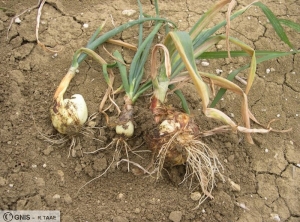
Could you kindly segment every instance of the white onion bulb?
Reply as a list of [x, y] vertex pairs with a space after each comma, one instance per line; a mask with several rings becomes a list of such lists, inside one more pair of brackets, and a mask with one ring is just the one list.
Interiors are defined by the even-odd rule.
[[88, 116], [88, 112], [86, 103], [82, 95], [78, 94], [74, 94], [71, 98], [72, 99], [66, 99], [62, 100], [58, 99], [54, 101], [54, 105], [50, 110], [51, 115], [52, 123], [56, 130], [63, 134], [73, 135], [78, 133], [81, 129], [84, 124], [87, 120]]
[[132, 121], [128, 121], [128, 122], [122, 125], [117, 125], [115, 129], [116, 129], [116, 133], [120, 135], [125, 135], [127, 137], [131, 137], [133, 135], [134, 131], [134, 125]]

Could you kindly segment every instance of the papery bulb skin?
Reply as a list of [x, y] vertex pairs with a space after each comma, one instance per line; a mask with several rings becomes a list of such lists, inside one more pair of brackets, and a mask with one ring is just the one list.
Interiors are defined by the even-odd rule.
[[123, 135], [127, 137], [131, 137], [134, 133], [134, 125], [132, 121], [128, 121], [127, 123], [121, 125], [117, 125], [115, 129], [116, 129], [116, 133], [120, 135]]
[[87, 120], [88, 116], [88, 112], [86, 103], [83, 97], [79, 94], [75, 94], [70, 98], [72, 99], [58, 99], [54, 101], [54, 105], [50, 108], [52, 123], [56, 130], [62, 134], [73, 135], [79, 133], [82, 127]]
[[[86, 103], [82, 95], [78, 94], [74, 94], [69, 101], [70, 102], [70, 100], [73, 104], [73, 108], [74, 107], [77, 113], [77, 115], [79, 119], [80, 124], [82, 125], [87, 121], [88, 115], [88, 111]], [[63, 101], [68, 100], [66, 99]]]

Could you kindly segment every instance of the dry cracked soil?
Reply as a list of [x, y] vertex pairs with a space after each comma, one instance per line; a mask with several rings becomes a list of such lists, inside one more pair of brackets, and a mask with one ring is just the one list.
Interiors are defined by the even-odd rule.
[[[35, 0], [22, 1], [12, 0], [2, 0], [0, 6], [10, 10], [0, 11], [1, 52], [0, 57], [0, 107], [1, 111], [0, 134], [0, 210], [60, 210], [62, 222], [81, 221], [113, 221], [117, 222], [136, 221], [199, 221], [213, 222], [218, 221], [261, 222], [283, 221], [296, 222], [300, 221], [300, 78], [300, 55], [293, 55], [259, 64], [254, 84], [249, 96], [249, 105], [252, 112], [261, 123], [266, 124], [272, 119], [278, 119], [271, 126], [276, 129], [287, 129], [292, 127], [292, 131], [285, 133], [253, 134], [254, 145], [248, 144], [241, 133], [236, 134], [230, 133], [214, 135], [202, 140], [218, 153], [218, 157], [224, 167], [224, 175], [242, 187], [239, 192], [233, 190], [229, 183], [218, 180], [212, 194], [215, 199], [205, 201], [196, 211], [192, 209], [198, 204], [192, 200], [188, 184], [178, 184], [183, 177], [183, 167], [176, 167], [165, 173], [163, 178], [157, 181], [148, 176], [136, 176], [131, 172], [127, 172], [126, 164], [110, 168], [106, 174], [79, 190], [84, 184], [103, 172], [111, 161], [114, 150], [109, 149], [93, 154], [81, 154], [80, 150], [87, 152], [108, 145], [115, 136], [114, 130], [107, 126], [104, 115], [99, 115], [94, 122], [99, 129], [93, 137], [82, 137], [69, 158], [69, 144], [57, 145], [51, 144], [43, 139], [40, 133], [49, 137], [57, 138], [58, 134], [52, 127], [49, 111], [54, 91], [69, 67], [75, 50], [85, 45], [92, 33], [106, 19], [105, 32], [138, 16], [137, 12], [131, 15], [122, 14], [123, 10], [133, 9], [138, 11], [137, 2], [133, 0], [117, 0], [109, 1], [49, 0], [43, 7], [39, 31], [39, 40], [49, 47], [59, 49], [57, 53], [46, 51], [37, 45], [35, 34], [37, 7], [19, 16], [21, 23], [13, 22], [7, 37], [8, 27], [13, 16], [37, 4]], [[289, 51], [288, 47], [279, 41], [267, 19], [257, 7], [251, 7], [247, 12], [231, 23], [231, 35], [245, 42], [255, 49]], [[101, 66], [91, 59], [86, 59], [81, 65], [65, 96], [66, 98], [75, 93], [81, 93], [86, 99], [90, 114], [97, 112], [100, 103], [107, 87], [102, 75]], [[159, 1], [162, 16], [168, 18], [177, 23], [180, 30], [188, 30], [214, 1], [193, 0], [175, 1]], [[132, 147], [139, 146], [138, 150], [148, 150], [143, 142], [145, 134], [155, 126], [149, 108], [150, 96], [146, 95], [138, 100], [135, 109], [137, 130], [134, 138], [127, 141]], [[219, 126], [217, 122], [206, 118], [201, 112], [201, 102], [190, 82], [186, 83], [182, 89], [185, 94], [196, 122], [204, 131]], [[288, 19], [300, 23], [300, 2], [296, 0], [261, 0], [279, 17]], [[230, 71], [247, 63], [249, 59], [221, 59], [217, 61], [208, 60], [209, 66], [198, 66], [202, 71], [216, 73], [217, 69], [222, 71], [221, 75], [226, 76]], [[238, 123], [240, 119], [240, 98], [229, 91], [218, 105], [219, 109], [231, 116]], [[123, 32], [114, 38], [136, 44], [137, 27]], [[299, 33], [286, 28], [287, 35], [296, 48], [300, 48]], [[136, 155], [131, 155], [131, 160], [146, 166], [151, 155], [147, 152], [141, 152], [142, 159]], [[145, 13], [153, 14], [154, 8], [152, 1], [142, 1]], [[168, 103], [180, 109], [178, 98], [171, 93], [168, 97]], [[125, 63], [131, 63], [133, 52], [124, 50]], [[237, 0], [237, 9], [249, 4], [250, 0]], [[224, 18], [225, 9], [212, 21], [213, 25]], [[118, 94], [115, 99], [117, 104], [122, 105], [123, 94]], [[112, 108], [106, 113], [111, 117], [116, 116], [116, 110]], [[98, 52], [110, 58], [101, 46]], [[116, 76], [115, 88], [120, 84], [120, 79]], [[221, 42], [217, 49], [225, 48], [225, 44]], [[112, 45], [106, 44], [106, 50], [111, 51]], [[158, 36], [157, 41], [162, 40], [163, 36]], [[149, 75], [149, 64], [145, 70]]]

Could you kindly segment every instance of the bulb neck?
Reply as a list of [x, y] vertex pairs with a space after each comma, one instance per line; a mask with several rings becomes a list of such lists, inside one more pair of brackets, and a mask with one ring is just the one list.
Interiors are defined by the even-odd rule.
[[71, 80], [72, 80], [75, 75], [77, 67], [70, 67], [67, 73], [61, 81], [54, 95], [53, 99], [55, 100], [59, 99], [63, 99], [63, 96], [67, 89]]

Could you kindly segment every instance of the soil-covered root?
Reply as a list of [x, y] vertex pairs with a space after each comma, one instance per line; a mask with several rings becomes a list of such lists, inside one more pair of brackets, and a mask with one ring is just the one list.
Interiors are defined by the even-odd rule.
[[[100, 148], [94, 151], [88, 152], [84, 152], [84, 154], [94, 154], [100, 151], [102, 151], [110, 149], [114, 149], [113, 153], [112, 158], [111, 164], [109, 166], [113, 165], [118, 165], [118, 163], [120, 160], [122, 156], [121, 152], [125, 152], [126, 158], [128, 161], [129, 159], [129, 154], [130, 152], [136, 154], [134, 155], [138, 155], [134, 150], [137, 148], [132, 148], [127, 142], [125, 138], [121, 137], [117, 138], [114, 138], [107, 146], [103, 147]], [[129, 164], [128, 162], [128, 172], [130, 171]]]
[[86, 122], [80, 129], [77, 133], [65, 134], [50, 135], [50, 136], [43, 133], [36, 127], [35, 119], [34, 122], [35, 126], [38, 132], [40, 138], [49, 143], [53, 145], [63, 146], [69, 143], [69, 149], [68, 158], [71, 156], [75, 157], [76, 156], [76, 152], [75, 148], [78, 146], [80, 148], [81, 156], [83, 156], [83, 153], [81, 149], [80, 142], [80, 137], [83, 136], [91, 138], [92, 140], [96, 140], [100, 142], [104, 142], [103, 141], [96, 138], [95, 136], [96, 130], [100, 129], [102, 127], [97, 127], [96, 124], [95, 120], [97, 116], [97, 113], [95, 113], [90, 116], [89, 116], [87, 121]]
[[196, 208], [197, 208], [208, 198], [213, 198], [212, 191], [215, 185], [217, 174], [223, 181], [224, 179], [222, 174], [220, 171], [224, 169], [216, 154], [205, 144], [198, 139], [199, 129], [190, 117], [189, 115], [179, 112], [172, 112], [160, 125], [157, 129], [155, 129], [147, 136], [146, 141], [150, 150], [153, 152], [153, 165], [152, 163], [153, 172], [157, 172], [157, 180], [161, 177], [162, 170], [169, 167], [173, 167], [179, 165], [186, 165], [186, 172], [182, 182], [189, 182], [189, 188], [193, 191], [199, 187], [203, 193]]
[[[106, 146], [90, 152], [84, 152], [84, 154], [95, 154], [95, 153], [113, 148], [114, 149], [112, 157], [112, 159], [109, 164], [107, 168], [99, 175], [90, 180], [82, 186], [79, 189], [77, 193], [78, 193], [86, 186], [96, 180], [100, 178], [107, 173], [107, 171], [113, 167], [118, 167], [122, 162], [126, 162], [127, 164], [127, 169], [130, 173], [130, 169], [129, 165], [131, 164], [136, 165], [137, 163], [130, 161], [129, 154], [130, 153], [132, 153], [141, 157], [135, 150], [135, 149], [139, 148], [137, 147], [132, 148], [127, 142], [127, 138], [122, 136], [118, 138], [115, 138]], [[125, 152], [126, 158], [122, 160], [122, 152]]]

